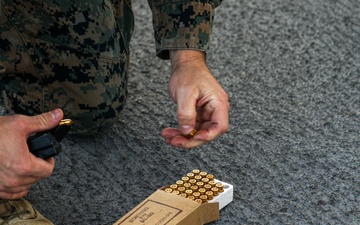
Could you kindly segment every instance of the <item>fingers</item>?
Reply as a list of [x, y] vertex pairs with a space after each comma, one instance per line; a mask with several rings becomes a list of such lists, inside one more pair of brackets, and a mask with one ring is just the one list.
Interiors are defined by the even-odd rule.
[[227, 132], [229, 120], [228, 116], [230, 107], [229, 102], [215, 101], [213, 102], [208, 102], [202, 109], [195, 112], [197, 119], [195, 127], [198, 130], [194, 137], [190, 138], [184, 137], [184, 132], [178, 129], [171, 128], [167, 128], [162, 131], [162, 135], [165, 139], [167, 143], [173, 146], [187, 149], [197, 147], [201, 145], [205, 144], [215, 139], [226, 132]]
[[2, 193], [15, 194], [23, 192], [27, 190], [34, 184], [40, 180], [40, 178], [37, 178], [39, 179], [34, 180], [29, 184], [24, 184], [19, 186], [11, 187], [6, 187], [2, 189], [5, 190], [7, 191]]
[[[0, 186], [0, 199], [14, 199], [23, 197], [27, 194], [27, 190], [34, 184], [39, 181], [43, 178], [50, 176], [53, 170], [54, 166], [54, 159], [52, 158], [46, 161], [44, 160], [38, 159], [38, 161], [32, 164], [34, 168], [28, 169], [17, 169], [17, 175], [1, 174], [0, 179], [1, 179]], [[40, 165], [45, 162], [44, 166]]]
[[188, 138], [184, 137], [184, 136], [180, 130], [173, 128], [166, 128], [162, 131], [162, 135], [165, 139], [167, 143], [175, 147], [183, 148], [185, 149], [189, 149], [197, 147], [205, 144], [210, 142], [225, 132], [210, 131], [214, 129], [219, 130], [216, 128], [211, 127], [208, 129], [204, 129], [197, 131], [197, 132], [194, 137], [190, 138]]
[[63, 116], [63, 112], [59, 109], [53, 111], [34, 116], [15, 115], [6, 117], [0, 117], [0, 198], [7, 199], [12, 199], [25, 196], [27, 193], [27, 189], [33, 184], [37, 182], [42, 178], [50, 176], [53, 171], [55, 162], [53, 158], [45, 160], [35, 157], [29, 150], [27, 144], [27, 139], [30, 134], [41, 131], [48, 130], [54, 127], [59, 123]]
[[28, 189], [25, 190], [17, 193], [15, 193], [1, 192], [0, 190], [0, 199], [9, 200], [14, 199], [18, 199], [24, 197], [28, 194]]
[[207, 118], [203, 119], [204, 122], [202, 123], [201, 128], [203, 130], [207, 130], [207, 136], [202, 138], [208, 138], [206, 139], [212, 140], [227, 132], [228, 128], [229, 120], [229, 112], [230, 106], [228, 102], [215, 102], [214, 104], [210, 101], [205, 107], [204, 111], [201, 113], [206, 114], [210, 113], [209, 114], [209, 118]]
[[27, 194], [29, 188], [34, 184], [40, 180], [42, 178], [36, 177], [29, 177], [13, 178], [7, 177], [7, 180], [4, 181], [9, 185], [7, 186], [0, 187], [0, 199], [14, 199], [18, 198], [23, 197]]
[[28, 174], [35, 177], [45, 178], [50, 176], [53, 172], [55, 166], [55, 162], [54, 158], [51, 158], [47, 160], [43, 160], [43, 159], [35, 157], [36, 156], [31, 155], [31, 157], [34, 157], [34, 166], [31, 174]]
[[198, 140], [196, 136], [197, 136], [199, 132], [192, 138], [188, 138], [184, 137], [181, 131], [177, 129], [173, 128], [166, 128], [162, 131], [162, 135], [165, 139], [167, 143], [175, 147], [184, 148], [184, 149], [188, 149], [192, 148], [197, 147], [204, 144], [208, 142], [209, 141], [199, 139]]

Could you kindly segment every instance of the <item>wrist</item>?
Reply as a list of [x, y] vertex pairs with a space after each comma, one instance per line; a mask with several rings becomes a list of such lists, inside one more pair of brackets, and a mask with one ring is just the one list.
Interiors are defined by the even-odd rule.
[[170, 57], [172, 69], [173, 69], [179, 65], [183, 64], [187, 64], [192, 63], [190, 64], [198, 63], [202, 63], [206, 64], [206, 55], [204, 52], [197, 50], [183, 49], [185, 50], [170, 50]]

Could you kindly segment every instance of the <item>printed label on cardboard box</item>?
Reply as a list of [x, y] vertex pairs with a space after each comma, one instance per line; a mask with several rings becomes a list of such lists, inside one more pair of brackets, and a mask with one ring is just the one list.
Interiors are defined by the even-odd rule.
[[182, 210], [156, 201], [151, 200], [147, 200], [138, 208], [125, 218], [122, 222], [118, 223], [118, 225], [136, 224], [163, 225], [167, 224], [183, 211]]

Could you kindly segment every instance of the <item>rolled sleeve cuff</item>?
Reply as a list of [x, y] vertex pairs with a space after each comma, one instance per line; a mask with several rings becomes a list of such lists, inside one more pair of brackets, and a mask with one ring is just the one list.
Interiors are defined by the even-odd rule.
[[209, 0], [194, 0], [192, 1], [162, 1], [153, 7], [154, 37], [155, 35], [156, 48], [157, 56], [162, 59], [169, 59], [169, 50], [190, 49], [206, 52], [209, 46], [215, 9], [215, 5]]

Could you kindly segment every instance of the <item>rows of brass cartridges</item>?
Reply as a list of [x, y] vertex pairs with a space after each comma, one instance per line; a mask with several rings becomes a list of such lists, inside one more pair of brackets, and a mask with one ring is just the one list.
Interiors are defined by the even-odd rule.
[[180, 180], [176, 181], [176, 183], [171, 185], [165, 189], [165, 192], [176, 194], [181, 196], [195, 201], [199, 203], [206, 203], [214, 198], [224, 191], [224, 187], [222, 183], [215, 181], [214, 175], [208, 173], [197, 169], [195, 169], [190, 173], [189, 173]]

